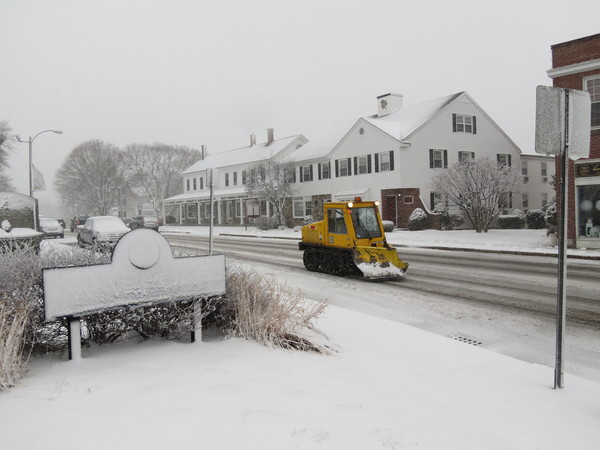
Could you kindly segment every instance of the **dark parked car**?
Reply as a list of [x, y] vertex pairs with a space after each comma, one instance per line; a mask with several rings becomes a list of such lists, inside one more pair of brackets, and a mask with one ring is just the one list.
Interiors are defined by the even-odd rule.
[[40, 228], [46, 238], [47, 237], [64, 238], [64, 229], [55, 218], [40, 217]]
[[89, 216], [83, 215], [79, 215], [81, 216], [76, 216], [71, 220], [70, 229], [71, 232], [74, 232], [79, 225], [84, 225], [85, 222]]
[[152, 229], [158, 232], [159, 224], [158, 219], [153, 216], [137, 216], [133, 217], [129, 226], [133, 231], [133, 229], [144, 228]]

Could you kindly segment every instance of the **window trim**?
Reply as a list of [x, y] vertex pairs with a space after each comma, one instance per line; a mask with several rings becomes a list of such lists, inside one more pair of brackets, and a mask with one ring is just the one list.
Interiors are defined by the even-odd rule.
[[[477, 134], [476, 119], [475, 115], [462, 114], [458, 113], [452, 113], [452, 131], [456, 133], [471, 134]], [[467, 126], [465, 118], [469, 118], [471, 122], [468, 126], [470, 127], [470, 131], [466, 130]], [[459, 126], [463, 128], [459, 130]], [[460, 118], [460, 123], [458, 122]]]
[[[435, 169], [446, 169], [448, 166], [448, 160], [447, 155], [448, 151], [445, 149], [430, 149], [429, 152], [429, 158], [430, 168]], [[441, 156], [440, 162], [441, 166], [436, 168], [435, 163], [436, 159], [435, 156], [438, 151]]]
[[[600, 104], [600, 93], [598, 94], [599, 100], [594, 102], [591, 98], [591, 93], [588, 89], [587, 85], [588, 81], [597, 80], [600, 84], [600, 74], [592, 75], [582, 78], [582, 90], [590, 93], [591, 107], [593, 113], [593, 105], [597, 103]], [[600, 116], [598, 121], [598, 125], [591, 126], [591, 115], [590, 118], [590, 130], [600, 130]], [[597, 113], [600, 115], [600, 111]], [[600, 106], [597, 107], [600, 108]]]

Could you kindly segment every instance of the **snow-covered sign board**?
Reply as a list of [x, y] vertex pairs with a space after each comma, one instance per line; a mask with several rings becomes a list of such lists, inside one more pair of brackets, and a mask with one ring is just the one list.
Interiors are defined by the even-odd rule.
[[210, 297], [225, 294], [225, 260], [223, 255], [218, 255], [178, 258], [173, 258], [171, 248], [167, 240], [157, 232], [147, 229], [141, 229], [130, 232], [122, 237], [113, 250], [111, 263], [89, 266], [43, 269], [45, 316], [47, 322], [62, 317], [79, 317], [124, 306], [152, 304]]
[[[589, 93], [584, 91], [543, 86], [538, 86], [536, 90], [536, 123], [535, 152], [543, 154], [561, 154], [568, 143], [568, 156], [573, 159], [589, 156], [590, 140], [591, 103]], [[565, 122], [568, 117], [568, 142], [564, 142], [566, 137]], [[567, 96], [569, 100], [567, 108]]]

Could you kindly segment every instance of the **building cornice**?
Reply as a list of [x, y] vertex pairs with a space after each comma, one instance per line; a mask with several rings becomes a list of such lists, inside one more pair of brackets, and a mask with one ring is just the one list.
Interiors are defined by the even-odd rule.
[[569, 75], [600, 69], [600, 59], [592, 60], [570, 65], [551, 69], [547, 70], [548, 76], [553, 79], [556, 78]]

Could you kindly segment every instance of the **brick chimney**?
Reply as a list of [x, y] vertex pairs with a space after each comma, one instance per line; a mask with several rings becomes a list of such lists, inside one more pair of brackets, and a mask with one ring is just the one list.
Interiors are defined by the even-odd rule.
[[201, 158], [203, 161], [206, 157], [206, 145], [201, 145]]
[[267, 131], [267, 145], [270, 145], [274, 140], [274, 129], [272, 128], [268, 128]]
[[397, 111], [403, 107], [403, 95], [401, 94], [388, 93], [377, 97], [377, 117], [382, 117], [393, 113]]

